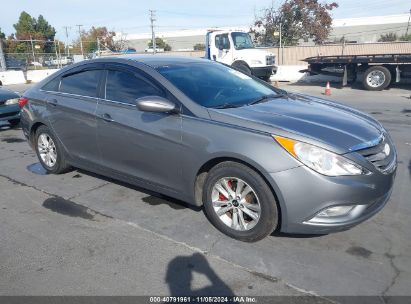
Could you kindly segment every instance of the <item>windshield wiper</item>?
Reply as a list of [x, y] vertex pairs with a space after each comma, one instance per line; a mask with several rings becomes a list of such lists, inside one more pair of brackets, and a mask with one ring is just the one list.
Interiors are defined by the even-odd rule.
[[237, 108], [243, 106], [243, 104], [238, 104], [227, 103], [220, 105], [219, 105], [212, 108], [219, 109], [235, 108]]
[[248, 105], [252, 105], [260, 103], [265, 102], [271, 99], [283, 98], [289, 96], [285, 93], [281, 93], [279, 94], [273, 94], [265, 95], [249, 103], [248, 104]]

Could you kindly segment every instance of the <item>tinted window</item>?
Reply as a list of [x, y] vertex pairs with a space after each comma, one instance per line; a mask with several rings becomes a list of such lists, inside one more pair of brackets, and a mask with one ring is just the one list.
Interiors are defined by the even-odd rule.
[[60, 92], [68, 93], [73, 94], [84, 96], [97, 97], [97, 88], [99, 80], [101, 74], [101, 70], [88, 70], [90, 71], [85, 71], [66, 76], [62, 78], [60, 86]]
[[230, 49], [230, 44], [228, 36], [228, 34], [223, 34], [221, 35], [216, 35], [215, 38], [215, 44], [218, 49]]
[[57, 91], [59, 90], [60, 78], [61, 77], [56, 77], [58, 78], [55, 78], [50, 81], [43, 86], [42, 89], [46, 91]]
[[106, 90], [106, 99], [116, 101], [134, 104], [136, 99], [141, 97], [148, 96], [164, 96], [163, 92], [148, 81], [138, 76], [136, 76], [132, 73], [121, 71], [109, 70], [107, 75]]
[[267, 95], [277, 94], [275, 90], [269, 87], [236, 70], [218, 63], [209, 62], [205, 63], [175, 64], [157, 68], [158, 71], [178, 88], [186, 95], [199, 104], [206, 107], [219, 107], [227, 104], [231, 104], [237, 106], [241, 106], [249, 103]]

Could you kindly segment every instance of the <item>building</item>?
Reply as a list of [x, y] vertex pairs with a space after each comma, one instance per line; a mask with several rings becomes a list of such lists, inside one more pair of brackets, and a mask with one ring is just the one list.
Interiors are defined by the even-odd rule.
[[[333, 20], [333, 29], [329, 39], [339, 41], [343, 36], [347, 42], [348, 41], [363, 43], [377, 42], [382, 34], [395, 33], [400, 36], [405, 34], [408, 26], [409, 14], [401, 14], [397, 15], [379, 16], [358, 18], [338, 19]], [[411, 33], [411, 28], [409, 30]]]
[[[399, 36], [404, 35], [407, 29], [409, 14], [401, 14], [397, 15], [381, 16], [343, 19], [335, 19], [333, 22], [333, 29], [328, 40], [338, 42], [344, 37], [345, 41], [362, 43], [377, 42], [381, 35], [393, 32]], [[205, 42], [205, 35], [209, 29], [184, 29], [176, 31], [171, 31], [157, 32], [156, 37], [162, 38], [166, 43], [170, 45], [174, 51], [182, 51], [193, 50], [194, 45]], [[129, 34], [120, 33], [116, 36], [121, 36], [126, 39], [128, 47], [134, 48], [139, 52], [143, 52], [147, 47], [148, 43], [151, 39], [151, 33], [127, 33]], [[236, 29], [248, 31], [250, 26], [234, 26], [230, 28], [219, 28], [222, 29]]]

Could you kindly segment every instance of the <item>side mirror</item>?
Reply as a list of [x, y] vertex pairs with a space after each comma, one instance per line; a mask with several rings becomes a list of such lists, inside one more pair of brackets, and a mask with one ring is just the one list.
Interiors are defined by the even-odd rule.
[[146, 97], [138, 98], [136, 101], [137, 108], [141, 111], [147, 112], [166, 113], [166, 112], [173, 113], [177, 112], [176, 104], [162, 97], [158, 96], [148, 96]]

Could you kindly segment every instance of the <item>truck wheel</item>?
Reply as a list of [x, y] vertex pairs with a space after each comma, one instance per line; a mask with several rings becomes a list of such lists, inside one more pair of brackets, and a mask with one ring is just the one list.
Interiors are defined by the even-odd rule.
[[242, 72], [247, 75], [251, 75], [252, 73], [251, 74], [251, 69], [245, 64], [241, 62], [237, 63], [235, 63], [237, 62], [233, 63], [232, 67]]
[[383, 66], [371, 66], [365, 71], [363, 79], [363, 86], [368, 90], [375, 91], [379, 91], [384, 89], [387, 88], [391, 81], [391, 74], [389, 70], [385, 67]]

